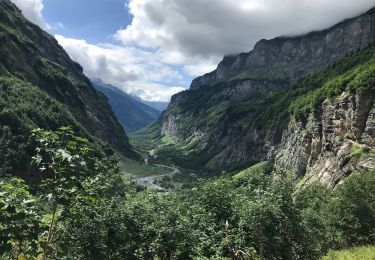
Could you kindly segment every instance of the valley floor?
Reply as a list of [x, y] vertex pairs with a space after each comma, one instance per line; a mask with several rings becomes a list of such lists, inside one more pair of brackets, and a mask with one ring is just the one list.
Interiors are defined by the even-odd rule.
[[166, 174], [158, 175], [144, 176], [146, 177], [133, 176], [134, 179], [136, 184], [144, 187], [161, 191], [163, 191], [166, 189], [158, 185], [160, 185], [161, 184], [157, 184], [160, 180], [161, 182], [163, 178], [168, 177], [170, 178], [174, 176], [179, 173], [180, 173], [180, 170], [176, 167], [171, 167], [163, 165], [160, 166], [171, 170], [172, 171]]

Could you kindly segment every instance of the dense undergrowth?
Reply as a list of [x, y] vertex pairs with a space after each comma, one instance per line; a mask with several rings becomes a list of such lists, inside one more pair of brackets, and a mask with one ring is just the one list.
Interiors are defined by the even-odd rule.
[[335, 190], [328, 189], [319, 184], [314, 184], [301, 191], [296, 192], [292, 180], [286, 175], [274, 175], [266, 162], [232, 177], [227, 176], [200, 183], [195, 187], [177, 192], [160, 193], [138, 188], [119, 172], [113, 161], [95, 155], [85, 139], [73, 136], [71, 130], [64, 128], [56, 132], [34, 131], [33, 137], [38, 145], [34, 158], [35, 166], [41, 177], [41, 185], [28, 185], [19, 179], [9, 178], [1, 179], [0, 208], [0, 251], [4, 259], [17, 259], [22, 256], [31, 259], [43, 256], [47, 259], [155, 259], [218, 259], [225, 256], [234, 259], [317, 259], [327, 254], [329, 249], [338, 249], [375, 243], [375, 175], [371, 172], [349, 177]]
[[98, 152], [108, 149], [107, 145], [102, 144], [98, 139], [89, 134], [83, 126], [78, 122], [67, 108], [49, 95], [35, 86], [13, 76], [0, 77], [0, 150], [1, 154], [0, 161], [0, 176], [10, 175], [16, 175], [31, 181], [37, 179], [37, 174], [33, 173], [30, 167], [31, 158], [35, 148], [35, 143], [30, 140], [30, 131], [35, 128], [39, 127], [45, 129], [57, 130], [60, 126], [69, 125], [76, 133], [89, 139], [92, 144]]

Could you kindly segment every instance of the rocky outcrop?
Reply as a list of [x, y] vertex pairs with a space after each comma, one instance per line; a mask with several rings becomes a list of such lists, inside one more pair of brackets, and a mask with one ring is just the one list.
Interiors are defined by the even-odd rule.
[[229, 56], [224, 58], [215, 71], [209, 73], [194, 80], [191, 85], [191, 89], [195, 89], [219, 82], [217, 81], [229, 80], [233, 77], [240, 74], [257, 75], [261, 74], [269, 76], [284, 75], [293, 83], [311, 73], [315, 72], [320, 69], [341, 59], [348, 54], [367, 47], [375, 41], [375, 8], [366, 13], [356, 18], [346, 20], [324, 31], [314, 32], [298, 37], [280, 37], [270, 40], [262, 40], [257, 43], [252, 51], [235, 56]]
[[[183, 142], [191, 136], [195, 132], [201, 132], [198, 136], [206, 136], [206, 133], [212, 131], [218, 132], [219, 129], [226, 130], [231, 127], [228, 121], [232, 124], [237, 125], [242, 125], [242, 122], [233, 122], [232, 118], [220, 118], [221, 116], [226, 117], [226, 111], [232, 104], [251, 99], [257, 100], [266, 98], [271, 96], [288, 86], [288, 82], [284, 81], [273, 81], [258, 79], [249, 79], [243, 80], [233, 81], [227, 85], [226, 83], [207, 87], [204, 92], [197, 90], [186, 91], [174, 96], [168, 109], [163, 115], [161, 123], [161, 132], [170, 136], [177, 142]], [[212, 114], [216, 114], [217, 120], [213, 122], [209, 117]], [[198, 124], [196, 123], [200, 120], [203, 121]], [[224, 121], [219, 120], [224, 119]]]
[[178, 133], [181, 132], [181, 129], [179, 129], [179, 124], [177, 124], [178, 120], [179, 119], [172, 115], [170, 116], [169, 116], [164, 120], [162, 125], [161, 128], [161, 132], [163, 133], [167, 133], [171, 136], [173, 136], [175, 141], [182, 141], [183, 139], [180, 140], [179, 135]]
[[350, 94], [346, 92], [339, 97], [333, 100], [328, 99], [324, 102], [320, 111], [310, 115], [305, 126], [302, 122], [290, 121], [288, 128], [284, 131], [281, 144], [276, 153], [276, 168], [281, 171], [288, 171], [293, 173], [297, 177], [305, 176], [302, 183], [307, 184], [318, 180], [330, 187], [334, 187], [345, 177], [355, 172], [375, 170], [375, 147], [374, 143], [375, 133], [374, 114], [375, 108], [374, 104], [375, 92], [367, 92], [361, 95]]

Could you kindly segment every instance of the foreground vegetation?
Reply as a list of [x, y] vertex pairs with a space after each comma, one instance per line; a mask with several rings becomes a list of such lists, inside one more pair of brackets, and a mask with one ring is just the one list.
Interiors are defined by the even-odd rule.
[[137, 188], [116, 167], [110, 155], [98, 157], [84, 138], [74, 136], [70, 129], [64, 128], [56, 132], [34, 131], [32, 139], [38, 144], [34, 159], [34, 165], [40, 177], [40, 185], [28, 185], [21, 180], [10, 177], [1, 179], [0, 206], [0, 251], [3, 259], [35, 258], [52, 259], [152, 259], [156, 257], [160, 259], [218, 259], [225, 256], [234, 259], [317, 259], [327, 254], [330, 249], [339, 249], [375, 243], [375, 174], [369, 173], [348, 177], [344, 183], [335, 190], [329, 190], [317, 183], [295, 194], [293, 182], [288, 176], [274, 175], [266, 162], [232, 177], [223, 177], [200, 183], [194, 188], [177, 192], [159, 193]]
[[345, 250], [337, 251], [331, 251], [327, 256], [323, 257], [323, 260], [350, 260], [354, 259], [367, 260], [371, 260], [375, 259], [375, 247], [371, 246], [373, 247], [367, 246], [369, 247], [361, 247], [353, 248]]

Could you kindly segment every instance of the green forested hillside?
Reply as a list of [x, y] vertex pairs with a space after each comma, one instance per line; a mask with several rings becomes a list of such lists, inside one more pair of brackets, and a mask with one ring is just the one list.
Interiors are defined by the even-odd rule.
[[0, 135], [2, 155], [0, 159], [2, 165], [0, 174], [15, 174], [23, 177], [30, 173], [30, 159], [32, 146], [28, 140], [31, 130], [37, 127], [54, 130], [62, 126], [72, 126], [79, 132], [88, 137], [93, 141], [106, 143], [121, 154], [135, 158], [138, 157], [132, 150], [124, 133], [104, 95], [97, 92], [92, 86], [90, 82], [83, 74], [80, 65], [71, 60], [65, 51], [58, 45], [56, 40], [38, 27], [25, 19], [15, 5], [8, 0], [0, 0], [0, 124], [1, 128]]
[[1, 156], [0, 158], [1, 162], [0, 170], [1, 174], [15, 174], [23, 177], [30, 178], [27, 174], [30, 170], [30, 161], [34, 148], [30, 142], [29, 138], [31, 134], [31, 130], [38, 127], [56, 129], [60, 126], [66, 125], [70, 125], [78, 130], [83, 130], [68, 110], [62, 105], [47, 94], [31, 84], [14, 77], [0, 77], [0, 98], [1, 110], [0, 114], [1, 128], [0, 132], [1, 136], [0, 142]]
[[322, 103], [327, 99], [333, 99], [345, 92], [350, 92], [363, 95], [374, 91], [375, 71], [374, 72], [375, 60], [375, 47], [370, 47], [362, 51], [352, 54], [335, 64], [330, 66], [321, 72], [312, 75], [303, 79], [294, 85], [262, 103], [260, 108], [257, 109], [258, 112], [254, 124], [258, 127], [267, 127], [267, 124], [271, 124], [291, 115], [300, 120], [306, 119], [310, 113], [314, 113], [315, 110], [321, 107]]

